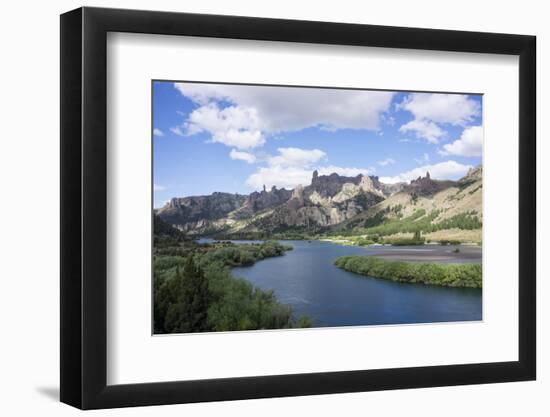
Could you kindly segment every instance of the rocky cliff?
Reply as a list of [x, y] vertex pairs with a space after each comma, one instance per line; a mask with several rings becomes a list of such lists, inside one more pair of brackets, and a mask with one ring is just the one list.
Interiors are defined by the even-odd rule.
[[203, 230], [207, 228], [211, 225], [215, 225], [217, 221], [226, 217], [232, 212], [242, 207], [248, 196], [220, 192], [216, 192], [207, 196], [196, 196], [180, 198], [173, 198], [163, 207], [158, 210], [157, 214], [162, 220], [175, 226], [182, 231], [187, 232], [192, 232], [196, 230]]
[[[349, 227], [362, 226], [379, 211], [388, 207], [399, 205], [407, 212], [411, 206], [411, 211], [421, 206], [436, 208], [445, 206], [446, 211], [457, 212], [452, 208], [465, 198], [464, 202], [476, 200], [471, 204], [477, 208], [480, 193], [482, 171], [480, 166], [470, 171], [465, 177], [458, 181], [441, 181], [432, 179], [429, 173], [408, 183], [386, 184], [381, 183], [378, 177], [360, 175], [353, 177], [341, 176], [335, 173], [328, 175], [320, 175], [314, 170], [310, 185], [299, 185], [294, 190], [278, 189], [274, 187], [246, 195], [223, 193], [214, 193], [208, 196], [175, 198], [156, 212], [160, 218], [189, 234], [228, 233], [253, 233], [257, 232], [270, 233], [294, 229], [313, 231], [342, 226]], [[446, 204], [439, 202], [444, 197]]]

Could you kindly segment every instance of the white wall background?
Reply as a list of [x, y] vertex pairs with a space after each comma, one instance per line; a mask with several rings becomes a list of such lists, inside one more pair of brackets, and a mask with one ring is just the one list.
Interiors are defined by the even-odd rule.
[[[0, 160], [0, 181], [2, 200], [0, 206], [0, 283], [0, 315], [2, 335], [0, 345], [0, 409], [2, 415], [77, 415], [76, 409], [58, 403], [59, 271], [59, 14], [82, 5], [78, 1], [60, 0], [54, 3], [33, 1], [7, 2], [3, 5], [1, 19], [0, 111], [2, 124]], [[550, 182], [550, 167], [541, 165], [550, 155], [550, 149], [542, 139], [549, 133], [550, 125], [542, 116], [550, 96], [550, 88], [543, 72], [549, 73], [550, 33], [543, 2], [534, 0], [481, 2], [469, 0], [457, 2], [395, 0], [369, 3], [350, 0], [328, 1], [302, 1], [206, 0], [196, 1], [158, 0], [88, 1], [85, 5], [286, 18], [530, 34], [538, 36], [539, 234], [539, 260], [550, 250], [550, 222], [539, 214], [550, 209], [550, 194], [542, 187]], [[550, 296], [549, 267], [541, 263], [539, 267], [538, 324], [539, 376], [536, 382], [291, 398], [99, 411], [93, 415], [165, 416], [186, 414], [195, 416], [318, 415], [406, 415], [411, 416], [519, 415], [546, 416], [550, 408], [546, 393], [550, 391], [550, 362], [547, 357], [550, 341], [550, 327], [546, 322], [550, 315], [550, 304], [543, 301]]]

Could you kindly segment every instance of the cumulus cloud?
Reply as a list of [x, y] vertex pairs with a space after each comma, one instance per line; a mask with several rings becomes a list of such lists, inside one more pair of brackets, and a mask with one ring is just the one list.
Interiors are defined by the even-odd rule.
[[408, 182], [421, 176], [425, 176], [428, 171], [432, 179], [450, 179], [455, 180], [464, 176], [472, 166], [470, 165], [464, 165], [452, 160], [431, 165], [425, 165], [397, 175], [388, 177], [380, 177], [381, 182], [391, 184], [399, 182]]
[[238, 151], [234, 149], [232, 149], [230, 153], [230, 158], [234, 160], [241, 160], [246, 162], [250, 164], [255, 163], [257, 159], [256, 156], [250, 153], [242, 151]]
[[206, 132], [211, 133], [213, 141], [242, 149], [252, 148], [263, 144], [267, 136], [283, 132], [297, 131], [311, 127], [317, 127], [331, 131], [342, 129], [358, 129], [379, 130], [380, 116], [389, 109], [394, 92], [348, 90], [257, 86], [175, 83], [175, 88], [183, 95], [200, 106], [190, 114], [183, 126], [187, 134]]
[[417, 120], [428, 120], [437, 123], [446, 123], [463, 126], [473, 121], [475, 117], [479, 116], [481, 111], [479, 103], [466, 95], [454, 94], [438, 94], [414, 93], [407, 96], [397, 107], [411, 112]]
[[482, 156], [483, 138], [483, 131], [482, 126], [472, 126], [464, 129], [459, 139], [449, 144], [444, 145], [441, 153], [445, 155], [453, 155], [469, 157], [473, 157]]
[[160, 137], [164, 136], [164, 133], [162, 132], [163, 131], [157, 128], [154, 128], [153, 133], [154, 136]]
[[440, 128], [434, 123], [430, 121], [422, 120], [417, 120], [415, 119], [401, 126], [399, 129], [400, 132], [405, 133], [410, 131], [415, 133], [416, 137], [426, 139], [430, 143], [437, 144], [441, 137], [445, 136], [446, 132]]
[[407, 95], [402, 102], [396, 105], [396, 109], [409, 111], [415, 118], [399, 128], [400, 133], [413, 132], [417, 138], [424, 139], [433, 144], [437, 144], [441, 138], [445, 136], [447, 132], [440, 126], [444, 125], [465, 126], [474, 121], [481, 113], [481, 107], [479, 103], [467, 95], [453, 94], [437, 94], [415, 93]]
[[291, 167], [272, 166], [268, 167], [262, 167], [258, 169], [258, 171], [248, 177], [245, 183], [252, 188], [258, 190], [262, 189], [264, 185], [269, 188], [274, 187], [291, 189], [300, 184], [309, 184], [312, 176], [312, 171], [307, 169], [296, 167]]
[[195, 110], [190, 114], [184, 125], [187, 135], [191, 135], [202, 132], [206, 132], [210, 133], [212, 142], [216, 142], [240, 149], [246, 149], [253, 148], [265, 144], [265, 138], [262, 132], [262, 124], [258, 115], [256, 109], [250, 107], [232, 106], [221, 108], [215, 103], [211, 103]]
[[387, 166], [393, 164], [397, 163], [396, 162], [393, 158], [387, 158], [381, 161], [378, 161], [378, 164], [381, 166]]
[[353, 177], [359, 175], [371, 175], [375, 173], [376, 169], [373, 167], [364, 168], [346, 167], [340, 167], [332, 165], [327, 166], [322, 166], [317, 168], [319, 175], [329, 175], [335, 173], [342, 176]]
[[320, 175], [329, 175], [333, 173], [348, 177], [356, 176], [360, 174], [367, 175], [372, 174], [372, 168], [364, 168], [340, 167], [331, 165], [325, 166], [317, 166], [309, 168], [296, 167], [296, 166], [285, 167], [276, 165], [278, 166], [261, 167], [254, 174], [250, 175], [246, 181], [247, 185], [252, 188], [258, 190], [262, 189], [264, 185], [268, 188], [275, 186], [279, 188], [283, 188], [292, 189], [299, 185], [308, 186], [311, 182], [313, 170], [317, 170]]
[[305, 167], [310, 166], [322, 159], [326, 159], [326, 153], [318, 149], [312, 149], [312, 150], [290, 147], [288, 148], [278, 148], [279, 155], [268, 158], [268, 162], [270, 166], [292, 167]]
[[320, 175], [328, 175], [335, 173], [344, 176], [356, 176], [360, 174], [367, 175], [371, 174], [376, 170], [372, 168], [341, 167], [332, 165], [324, 165], [323, 162], [327, 158], [326, 153], [318, 149], [279, 148], [276, 156], [268, 156], [265, 160], [267, 166], [261, 167], [254, 173], [247, 178], [246, 183], [249, 187], [258, 190], [262, 189], [264, 185], [269, 188], [273, 186], [280, 188], [294, 188], [300, 184], [305, 186], [311, 183], [313, 170], [317, 170]]

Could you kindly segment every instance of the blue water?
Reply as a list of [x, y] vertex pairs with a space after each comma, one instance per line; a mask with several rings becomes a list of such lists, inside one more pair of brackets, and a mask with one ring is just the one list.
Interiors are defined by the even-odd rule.
[[[398, 283], [386, 280], [362, 276], [341, 270], [333, 265], [334, 258], [346, 255], [366, 255], [378, 252], [372, 249], [337, 245], [329, 242], [309, 241], [285, 241], [281, 243], [293, 245], [294, 249], [283, 256], [262, 260], [249, 267], [233, 268], [233, 275], [244, 278], [262, 289], [273, 290], [279, 301], [292, 307], [295, 316], [306, 315], [312, 319], [315, 327], [330, 327], [337, 326], [465, 321], [482, 320], [482, 291], [477, 289], [452, 288], [414, 284]], [[384, 251], [393, 250], [385, 247]]]

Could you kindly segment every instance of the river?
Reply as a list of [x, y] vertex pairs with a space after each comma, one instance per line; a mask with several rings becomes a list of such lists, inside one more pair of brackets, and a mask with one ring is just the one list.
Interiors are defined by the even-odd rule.
[[263, 259], [252, 266], [233, 268], [233, 276], [244, 278], [264, 290], [273, 290], [280, 302], [290, 305], [295, 315], [307, 315], [312, 319], [315, 327], [332, 327], [336, 326], [471, 321], [482, 320], [482, 291], [478, 289], [453, 288], [393, 282], [388, 280], [366, 277], [342, 270], [332, 265], [336, 257], [347, 255], [375, 255], [411, 261], [418, 260], [445, 262], [481, 262], [481, 248], [461, 246], [459, 253], [453, 253], [454, 246], [427, 245], [422, 247], [364, 247], [343, 246], [329, 242], [317, 241], [282, 241], [281, 243], [293, 246], [293, 250], [286, 252], [283, 256]]

